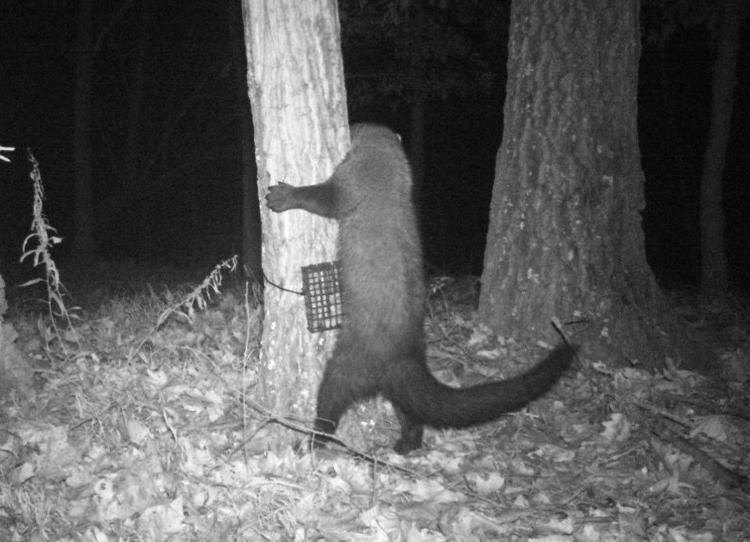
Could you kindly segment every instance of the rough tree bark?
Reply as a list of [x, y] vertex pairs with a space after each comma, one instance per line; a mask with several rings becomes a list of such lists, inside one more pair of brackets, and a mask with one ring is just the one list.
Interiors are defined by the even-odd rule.
[[[319, 183], [329, 176], [348, 148], [347, 114], [337, 6], [335, 0], [243, 0], [246, 51], [248, 62], [248, 89], [252, 110], [259, 190], [262, 201], [268, 186], [282, 181], [295, 185]], [[259, 383], [266, 406], [279, 415], [298, 415], [310, 420], [314, 417], [313, 401], [325, 358], [331, 344], [330, 333], [314, 335], [307, 332], [302, 298], [267, 284], [264, 291], [264, 320], [261, 351]], [[261, 219], [263, 227], [263, 269], [269, 280], [286, 288], [301, 290], [300, 266], [334, 260], [336, 223], [300, 210], [272, 215], [261, 200]]]
[[615, 0], [558, 2], [553, 0], [515, 0], [512, 4], [503, 140], [498, 153], [479, 310], [481, 319], [500, 335], [527, 339], [557, 341], [549, 320], [556, 316], [564, 321], [587, 319], [588, 336], [575, 338], [589, 345], [602, 344], [625, 359], [653, 365], [662, 358], [648, 313], [660, 295], [646, 258], [640, 212], [644, 207], [643, 178], [638, 145], [636, 96], [640, 45], [638, 0]]
[[700, 189], [701, 269], [701, 290], [703, 295], [710, 299], [721, 299], [726, 296], [728, 284], [724, 233], [725, 219], [723, 207], [723, 175], [730, 132], [736, 76], [737, 58], [740, 42], [740, 0], [723, 0], [719, 5], [719, 19], [716, 37], [716, 57], [713, 70], [711, 116], [706, 150], [704, 157]]

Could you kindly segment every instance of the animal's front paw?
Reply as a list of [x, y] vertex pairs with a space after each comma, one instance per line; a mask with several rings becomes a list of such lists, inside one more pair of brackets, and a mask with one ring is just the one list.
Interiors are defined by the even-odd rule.
[[278, 183], [280, 184], [269, 187], [269, 191], [266, 197], [267, 206], [274, 212], [282, 212], [291, 208], [292, 207], [294, 187], [285, 183]]

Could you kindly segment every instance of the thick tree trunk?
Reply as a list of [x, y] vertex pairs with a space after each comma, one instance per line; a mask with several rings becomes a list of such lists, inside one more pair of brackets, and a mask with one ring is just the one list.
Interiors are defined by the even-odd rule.
[[[343, 157], [348, 146], [348, 129], [338, 14], [335, 0], [242, 0], [248, 70], [248, 86], [253, 118], [263, 234], [263, 268], [270, 281], [293, 290], [301, 290], [301, 266], [335, 259], [335, 223], [302, 211], [294, 211], [271, 215], [263, 199], [269, 185], [284, 182], [295, 185], [314, 184], [326, 179]], [[307, 332], [302, 298], [267, 283], [264, 292], [264, 319], [259, 384], [262, 389], [266, 406], [280, 415], [296, 415], [312, 420], [314, 416], [313, 400], [331, 338], [330, 334], [316, 335]]]
[[504, 134], [498, 154], [480, 302], [480, 318], [500, 335], [557, 341], [549, 320], [588, 320], [587, 344], [602, 338], [626, 359], [654, 363], [656, 349], [648, 349], [651, 325], [642, 314], [660, 296], [645, 257], [644, 239], [639, 212], [644, 208], [643, 182], [637, 135], [637, 81], [640, 46], [638, 26], [639, 12], [637, 0], [616, 0], [557, 2], [553, 0], [520, 0], [512, 3]]
[[78, 29], [76, 79], [74, 102], [75, 127], [74, 136], [74, 162], [75, 220], [74, 251], [78, 260], [87, 260], [92, 258], [94, 252], [92, 190], [91, 143], [91, 98], [93, 71], [94, 46], [92, 32], [92, 0], [81, 0]]
[[723, 194], [723, 176], [727, 147], [730, 133], [736, 73], [737, 57], [740, 39], [740, 13], [738, 0], [723, 0], [720, 5], [720, 17], [716, 39], [716, 57], [713, 72], [711, 115], [707, 146], [704, 158], [701, 181], [700, 202], [701, 252], [701, 289], [704, 297], [721, 299], [726, 296], [728, 283], [724, 233], [725, 219], [722, 200]]

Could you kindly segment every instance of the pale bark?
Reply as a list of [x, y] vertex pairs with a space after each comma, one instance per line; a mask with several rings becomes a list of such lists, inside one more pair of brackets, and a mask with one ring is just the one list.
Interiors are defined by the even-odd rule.
[[[335, 222], [301, 211], [272, 214], [265, 206], [264, 197], [269, 185], [284, 182], [295, 185], [313, 184], [327, 179], [348, 148], [348, 128], [338, 14], [335, 0], [243, 0], [246, 51], [248, 62], [248, 89], [252, 110], [263, 232], [263, 269], [269, 280], [286, 288], [301, 290], [300, 266], [331, 260], [335, 257]], [[260, 384], [265, 405], [278, 415], [297, 415], [312, 421], [314, 415], [314, 398], [326, 354], [331, 344], [331, 334], [311, 334], [307, 331], [302, 298], [266, 283], [264, 294], [264, 320], [260, 366]]]

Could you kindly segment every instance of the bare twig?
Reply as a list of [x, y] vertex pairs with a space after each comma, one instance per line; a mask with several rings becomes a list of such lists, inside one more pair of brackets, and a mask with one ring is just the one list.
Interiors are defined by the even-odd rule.
[[232, 272], [236, 269], [238, 256], [236, 255], [216, 265], [206, 278], [188, 294], [186, 298], [172, 305], [162, 312], [156, 323], [131, 353], [127, 360], [131, 361], [149, 339], [163, 324], [171, 315], [176, 314], [183, 316], [189, 321], [192, 322], [195, 315], [195, 309], [204, 310], [211, 296], [211, 292], [218, 293], [221, 285], [222, 279], [221, 273], [224, 268]]

